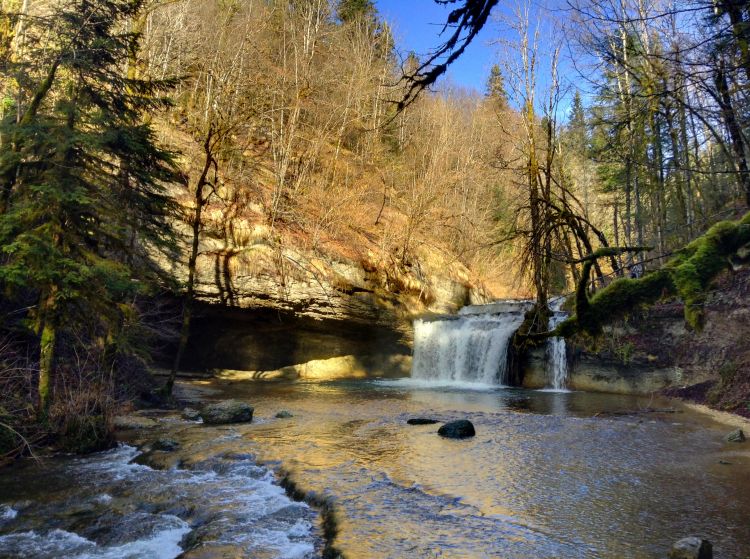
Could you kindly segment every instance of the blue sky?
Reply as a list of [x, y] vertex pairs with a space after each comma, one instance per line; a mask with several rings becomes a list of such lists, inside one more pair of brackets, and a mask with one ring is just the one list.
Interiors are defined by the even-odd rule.
[[[376, 5], [381, 15], [392, 25], [398, 48], [402, 53], [414, 51], [421, 57], [442, 42], [439, 33], [452, 7], [439, 5], [430, 0], [376, 0]], [[465, 52], [448, 70], [449, 79], [462, 87], [475, 89], [484, 93], [485, 83], [491, 67], [497, 60], [496, 47], [488, 44], [497, 36], [497, 24], [490, 22], [479, 34]]]
[[[422, 57], [443, 42], [439, 34], [452, 6], [438, 5], [432, 0], [375, 0], [378, 11], [392, 26], [398, 50], [403, 54], [413, 51]], [[452, 64], [447, 73], [448, 79], [456, 85], [483, 93], [491, 66], [500, 61], [501, 55], [498, 39], [508, 33], [508, 27], [499, 20], [501, 16], [510, 17], [513, 10], [511, 2], [500, 2], [489, 21], [460, 58]], [[540, 52], [543, 57], [552, 49], [546, 43], [551, 26], [562, 17], [566, 5], [565, 0], [533, 0], [533, 21], [539, 15], [543, 20], [540, 38]], [[567, 50], [563, 49], [560, 64], [560, 72], [568, 74], [567, 78], [577, 86], [585, 88], [586, 84], [576, 78], [577, 74], [567, 59]], [[566, 113], [572, 94], [572, 88], [565, 88], [567, 92], [561, 103], [562, 112]], [[537, 84], [543, 88], [549, 76], [540, 67]]]

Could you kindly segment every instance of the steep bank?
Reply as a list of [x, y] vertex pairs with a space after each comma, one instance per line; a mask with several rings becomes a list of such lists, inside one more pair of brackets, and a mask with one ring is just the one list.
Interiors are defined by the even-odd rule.
[[[691, 329], [685, 323], [682, 303], [676, 300], [664, 302], [645, 309], [634, 309], [630, 315], [607, 326], [596, 344], [573, 343], [569, 348], [571, 367], [569, 386], [574, 389], [609, 392], [645, 394], [663, 391], [667, 394], [745, 416], [750, 416], [750, 302], [750, 270], [722, 274], [709, 294], [704, 306], [705, 324], [700, 333]], [[525, 384], [530, 387], [538, 386], [543, 373], [540, 355], [532, 352], [527, 364]]]

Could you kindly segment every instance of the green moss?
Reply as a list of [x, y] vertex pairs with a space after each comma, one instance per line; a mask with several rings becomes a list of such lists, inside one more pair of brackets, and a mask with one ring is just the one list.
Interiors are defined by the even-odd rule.
[[56, 339], [56, 330], [50, 321], [46, 321], [41, 333], [40, 350], [39, 376], [38, 387], [40, 410], [40, 418], [46, 415], [50, 401], [50, 393], [52, 369], [53, 365]]
[[685, 320], [693, 329], [700, 330], [703, 324], [703, 307], [708, 289], [721, 272], [731, 267], [731, 258], [744, 246], [750, 243], [750, 212], [740, 220], [720, 222], [711, 227], [707, 232], [684, 247], [661, 268], [638, 279], [621, 278], [613, 282], [590, 298], [588, 294], [588, 284], [592, 266], [596, 259], [634, 250], [608, 247], [600, 249], [585, 259], [581, 279], [577, 287], [575, 299], [575, 315], [560, 324], [551, 335], [568, 337], [580, 333], [597, 336], [601, 333], [602, 326], [643, 306], [652, 304], [668, 296], [678, 296], [683, 300]]
[[626, 342], [616, 348], [615, 353], [622, 364], [627, 365], [631, 362], [634, 352], [634, 346], [632, 342]]
[[738, 370], [737, 364], [733, 361], [728, 361], [720, 367], [718, 372], [721, 382], [724, 386], [728, 386], [734, 379]]
[[664, 266], [669, 272], [676, 291], [685, 304], [685, 318], [687, 323], [695, 329], [701, 329], [703, 320], [702, 305], [705, 300], [706, 292], [715, 278], [724, 270], [731, 266], [730, 259], [743, 245], [750, 241], [750, 219], [748, 214], [739, 222], [726, 221], [720, 222], [711, 227], [706, 233], [689, 244]]

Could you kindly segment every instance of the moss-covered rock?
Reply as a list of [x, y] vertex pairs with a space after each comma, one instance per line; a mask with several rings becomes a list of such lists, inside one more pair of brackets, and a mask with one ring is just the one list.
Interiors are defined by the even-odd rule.
[[669, 554], [669, 559], [713, 559], [713, 554], [712, 545], [709, 541], [696, 536], [691, 536], [677, 541], [672, 547]]
[[728, 442], [733, 442], [740, 443], [745, 442], [746, 438], [744, 433], [742, 429], [736, 429], [727, 435], [724, 439]]
[[123, 415], [114, 417], [113, 421], [113, 425], [116, 430], [130, 430], [149, 429], [157, 426], [159, 424], [154, 419], [133, 414]]
[[575, 299], [575, 314], [560, 324], [550, 335], [567, 337], [581, 333], [598, 337], [603, 325], [632, 312], [642, 306], [652, 304], [668, 296], [677, 296], [683, 301], [685, 321], [694, 329], [700, 330], [703, 324], [702, 307], [711, 284], [722, 271], [732, 268], [738, 252], [750, 242], [750, 212], [739, 221], [721, 221], [679, 251], [661, 268], [637, 279], [619, 278], [589, 298], [588, 287], [591, 270], [595, 261], [600, 258], [622, 253], [642, 250], [646, 247], [628, 248], [607, 247], [600, 249], [585, 259], [581, 278], [578, 284]]
[[197, 421], [201, 419], [200, 412], [192, 408], [187, 407], [182, 410], [181, 415], [182, 419], [189, 421]]

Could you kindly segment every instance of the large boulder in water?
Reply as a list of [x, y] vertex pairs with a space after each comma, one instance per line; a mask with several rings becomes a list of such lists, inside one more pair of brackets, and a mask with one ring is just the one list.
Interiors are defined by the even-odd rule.
[[243, 423], [252, 421], [254, 408], [246, 403], [235, 400], [227, 400], [217, 403], [208, 405], [203, 408], [201, 412], [201, 416], [205, 424], [214, 425], [222, 424]]
[[673, 545], [669, 555], [669, 559], [713, 559], [712, 545], [709, 541], [696, 536], [691, 536], [678, 541]]
[[448, 438], [460, 439], [475, 436], [475, 430], [473, 424], [467, 420], [457, 420], [446, 423], [439, 428], [438, 433], [441, 436]]

